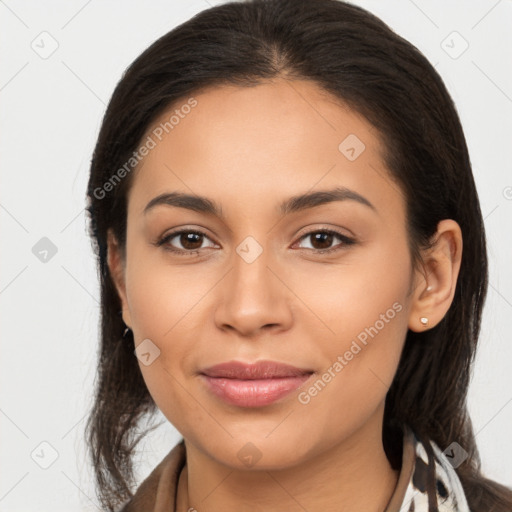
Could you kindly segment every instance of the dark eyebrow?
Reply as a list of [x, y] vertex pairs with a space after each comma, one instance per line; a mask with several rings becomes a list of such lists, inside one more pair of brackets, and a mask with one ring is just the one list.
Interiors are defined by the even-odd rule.
[[145, 207], [143, 213], [145, 214], [150, 210], [158, 205], [165, 205], [178, 207], [192, 210], [201, 213], [211, 214], [223, 219], [222, 208], [209, 199], [205, 197], [177, 192], [173, 192], [171, 193], [164, 193], [152, 199]]
[[[351, 200], [367, 206], [377, 212], [377, 210], [371, 202], [359, 194], [345, 187], [338, 187], [333, 189], [306, 193], [291, 197], [283, 202], [279, 207], [279, 211], [282, 215], [286, 215], [336, 201], [340, 201]], [[158, 205], [165, 205], [189, 209], [201, 213], [210, 214], [224, 220], [222, 208], [213, 201], [205, 197], [177, 192], [164, 193], [152, 199], [146, 206], [144, 210], [144, 215], [153, 208]]]
[[281, 214], [285, 215], [291, 213], [296, 212], [337, 201], [351, 200], [367, 206], [372, 209], [377, 213], [377, 209], [371, 202], [361, 195], [356, 192], [345, 187], [336, 187], [335, 189], [312, 192], [291, 197], [280, 205], [279, 209]]

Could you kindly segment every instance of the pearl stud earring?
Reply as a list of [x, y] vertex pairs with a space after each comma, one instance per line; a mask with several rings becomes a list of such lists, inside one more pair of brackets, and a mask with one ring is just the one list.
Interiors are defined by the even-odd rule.
[[425, 327], [428, 323], [428, 318], [424, 317], [422, 317], [421, 316], [420, 321]]

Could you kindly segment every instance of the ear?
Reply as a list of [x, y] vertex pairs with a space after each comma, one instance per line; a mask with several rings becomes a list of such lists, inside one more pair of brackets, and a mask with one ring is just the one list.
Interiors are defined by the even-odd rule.
[[[413, 331], [420, 332], [430, 329], [439, 323], [450, 308], [454, 296], [461, 263], [463, 242], [461, 229], [457, 222], [451, 219], [444, 219], [438, 223], [436, 235], [434, 235], [435, 245], [423, 254], [424, 260], [423, 273], [417, 275], [409, 317], [408, 327]], [[421, 322], [421, 318], [429, 319], [426, 324]]]
[[125, 258], [122, 254], [119, 244], [112, 230], [109, 228], [107, 236], [107, 262], [111, 276], [118, 293], [122, 306], [122, 318], [126, 325], [131, 328], [131, 318], [126, 294], [125, 275]]

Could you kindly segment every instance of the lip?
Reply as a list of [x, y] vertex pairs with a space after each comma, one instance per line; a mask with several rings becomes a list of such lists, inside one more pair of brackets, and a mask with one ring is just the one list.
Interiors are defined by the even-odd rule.
[[244, 407], [259, 407], [271, 404], [302, 386], [311, 376], [315, 371], [308, 369], [304, 369], [273, 361], [261, 361], [251, 364], [235, 361], [231, 361], [213, 366], [201, 371], [200, 376], [205, 383], [209, 391], [229, 404]]

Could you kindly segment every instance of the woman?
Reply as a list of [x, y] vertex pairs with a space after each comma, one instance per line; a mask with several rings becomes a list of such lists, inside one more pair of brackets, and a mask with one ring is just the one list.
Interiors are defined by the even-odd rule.
[[[115, 90], [106, 113], [92, 161], [88, 193], [91, 233], [98, 255], [102, 292], [101, 350], [95, 404], [88, 422], [88, 433], [101, 501], [108, 510], [139, 511], [297, 510], [394, 511], [512, 510], [512, 490], [483, 477], [466, 399], [487, 286], [487, 264], [484, 227], [462, 128], [452, 101], [440, 77], [420, 52], [364, 9], [335, 0], [254, 0], [207, 9], [159, 39], [130, 66]], [[184, 437], [133, 494], [133, 449], [146, 432], [138, 433], [139, 422], [159, 409]]]

